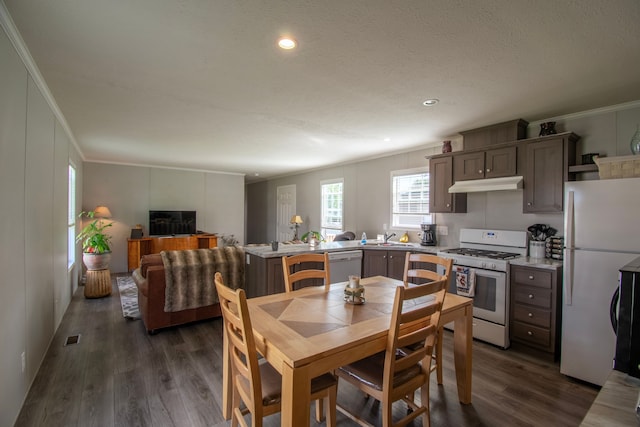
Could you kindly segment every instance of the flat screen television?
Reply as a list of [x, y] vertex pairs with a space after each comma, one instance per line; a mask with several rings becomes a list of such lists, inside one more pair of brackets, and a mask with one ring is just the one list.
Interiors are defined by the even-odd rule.
[[149, 210], [149, 235], [154, 236], [181, 235], [196, 234], [196, 211], [167, 211]]

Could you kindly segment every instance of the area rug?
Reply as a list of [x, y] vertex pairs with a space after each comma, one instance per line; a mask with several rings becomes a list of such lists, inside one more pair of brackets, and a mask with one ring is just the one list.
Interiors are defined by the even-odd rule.
[[140, 319], [140, 316], [138, 304], [138, 293], [137, 288], [131, 276], [118, 276], [117, 280], [120, 296], [123, 316], [128, 319], [135, 320]]

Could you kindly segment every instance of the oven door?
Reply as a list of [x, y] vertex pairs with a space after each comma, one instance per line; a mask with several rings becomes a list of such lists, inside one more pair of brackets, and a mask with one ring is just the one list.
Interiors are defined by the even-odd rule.
[[[475, 291], [473, 299], [473, 313], [474, 317], [498, 324], [502, 325], [506, 325], [506, 272], [501, 272], [474, 268], [475, 274]], [[455, 267], [459, 265], [454, 265], [451, 275], [448, 291], [451, 293], [457, 293]], [[439, 273], [443, 274], [444, 270]]]

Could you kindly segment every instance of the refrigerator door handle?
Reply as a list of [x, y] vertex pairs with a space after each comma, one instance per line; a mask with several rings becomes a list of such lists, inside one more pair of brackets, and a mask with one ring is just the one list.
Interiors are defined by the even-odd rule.
[[573, 249], [566, 248], [564, 252], [564, 293], [564, 304], [570, 306], [572, 305], [572, 298], [574, 278], [574, 262], [573, 257], [574, 253]]
[[611, 324], [614, 332], [617, 336], [618, 322], [618, 315], [617, 311], [620, 294], [620, 287], [617, 287], [612, 297], [610, 304], [610, 308], [609, 312]]
[[573, 233], [574, 223], [574, 192], [568, 190], [565, 209], [565, 245], [564, 262], [565, 266], [564, 273], [564, 303], [570, 307], [572, 304], [572, 299], [574, 279], [574, 261], [573, 263], [574, 247]]

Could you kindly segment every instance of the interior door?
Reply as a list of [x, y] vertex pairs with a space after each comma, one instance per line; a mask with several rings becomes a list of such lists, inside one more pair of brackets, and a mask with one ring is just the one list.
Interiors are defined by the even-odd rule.
[[296, 185], [278, 186], [277, 189], [277, 224], [276, 235], [278, 241], [288, 241], [293, 239], [294, 232], [291, 228], [290, 220], [292, 216], [296, 214]]

